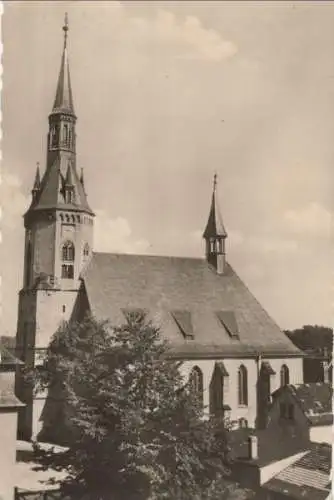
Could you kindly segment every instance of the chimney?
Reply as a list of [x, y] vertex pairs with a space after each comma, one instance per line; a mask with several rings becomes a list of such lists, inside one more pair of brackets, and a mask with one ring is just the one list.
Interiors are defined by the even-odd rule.
[[251, 460], [257, 460], [258, 458], [258, 440], [257, 436], [253, 435], [252, 435], [248, 437], [248, 458]]

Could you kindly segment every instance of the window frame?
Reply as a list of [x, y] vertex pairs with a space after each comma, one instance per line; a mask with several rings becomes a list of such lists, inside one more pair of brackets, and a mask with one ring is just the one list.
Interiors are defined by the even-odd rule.
[[242, 363], [239, 367], [238, 372], [238, 406], [245, 407], [247, 407], [249, 398], [248, 395], [248, 373], [247, 368]]
[[204, 392], [203, 377], [203, 373], [201, 369], [196, 365], [191, 370], [189, 376], [189, 382], [190, 390], [193, 395], [198, 398], [201, 407], [203, 407], [204, 401]]

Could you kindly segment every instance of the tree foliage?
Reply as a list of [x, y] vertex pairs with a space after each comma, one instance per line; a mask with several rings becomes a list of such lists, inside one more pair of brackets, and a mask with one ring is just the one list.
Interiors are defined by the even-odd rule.
[[202, 409], [181, 375], [178, 363], [166, 357], [168, 346], [160, 340], [159, 331], [140, 314], [129, 315], [124, 325], [115, 329], [105, 322], [100, 322], [90, 317], [80, 324], [63, 324], [54, 337], [47, 351], [43, 369], [35, 374], [36, 390], [48, 390], [52, 397], [61, 395], [63, 401], [61, 413], [53, 412], [52, 427], [67, 429], [66, 437], [67, 449], [60, 451], [53, 450], [45, 451], [36, 444], [36, 456], [41, 467], [62, 471], [67, 475], [60, 487], [73, 498], [83, 498], [107, 500], [134, 499], [199, 499], [230, 498], [232, 485], [228, 477], [229, 469], [227, 432], [222, 425], [202, 418]]
[[332, 353], [333, 341], [333, 330], [329, 327], [314, 325], [305, 325], [301, 328], [297, 329], [291, 331], [287, 330], [285, 332], [292, 342], [299, 348], [306, 352], [319, 355], [323, 354], [327, 351], [330, 355]]

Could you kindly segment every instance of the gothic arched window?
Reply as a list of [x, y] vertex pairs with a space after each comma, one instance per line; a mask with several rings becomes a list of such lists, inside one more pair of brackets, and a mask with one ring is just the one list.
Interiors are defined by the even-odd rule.
[[72, 132], [71, 128], [69, 128], [68, 133], [68, 145], [71, 149], [72, 143]]
[[248, 376], [246, 367], [242, 364], [239, 368], [238, 373], [238, 404], [241, 405], [248, 405]]
[[83, 254], [84, 260], [88, 260], [87, 259], [89, 256], [89, 245], [86, 243], [83, 250]]
[[69, 279], [73, 279], [74, 277], [74, 267], [75, 251], [74, 244], [70, 241], [68, 241], [63, 244], [61, 251], [62, 263], [62, 278]]
[[68, 124], [64, 124], [63, 127], [63, 142], [66, 143], [67, 143], [68, 139]]
[[210, 414], [215, 417], [223, 417], [224, 413], [225, 405], [226, 401], [224, 401], [227, 388], [228, 384], [228, 379], [229, 377], [225, 367], [222, 362], [215, 363], [215, 366], [210, 385]]
[[201, 369], [197, 366], [195, 366], [191, 371], [189, 378], [189, 384], [191, 392], [198, 400], [201, 405], [203, 405], [203, 375]]
[[289, 369], [286, 364], [282, 365], [280, 372], [280, 383], [281, 387], [282, 387], [289, 384]]

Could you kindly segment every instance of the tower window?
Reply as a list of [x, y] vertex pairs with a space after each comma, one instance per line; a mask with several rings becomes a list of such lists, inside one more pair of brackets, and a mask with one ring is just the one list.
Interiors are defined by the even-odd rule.
[[238, 374], [238, 404], [242, 406], [247, 406], [248, 404], [248, 378], [246, 366], [242, 365], [239, 367]]
[[202, 407], [203, 405], [203, 376], [202, 372], [198, 366], [195, 366], [191, 371], [189, 379], [189, 384], [191, 393], [193, 394], [200, 404]]
[[83, 255], [85, 261], [89, 256], [89, 247], [87, 243], [86, 243], [83, 250]]
[[64, 124], [63, 127], [63, 142], [66, 144], [68, 140], [68, 124]]
[[58, 142], [59, 131], [59, 127], [58, 125], [54, 125], [51, 129], [51, 147], [56, 147]]
[[74, 265], [64, 264], [62, 266], [62, 278], [65, 279], [74, 279]]
[[62, 278], [67, 279], [73, 279], [74, 277], [74, 267], [75, 249], [73, 243], [70, 241], [66, 241], [62, 247], [61, 253], [62, 257], [63, 264], [62, 265]]
[[217, 243], [215, 239], [211, 239], [210, 242], [210, 252], [212, 253], [216, 253], [216, 243]]
[[68, 241], [64, 243], [62, 249], [62, 260], [65, 261], [73, 262], [75, 257], [75, 251], [74, 244], [70, 241]]

